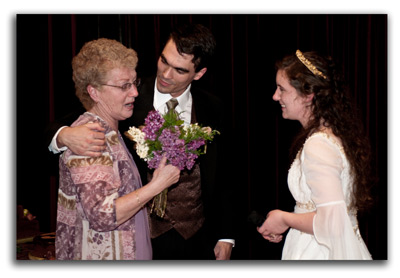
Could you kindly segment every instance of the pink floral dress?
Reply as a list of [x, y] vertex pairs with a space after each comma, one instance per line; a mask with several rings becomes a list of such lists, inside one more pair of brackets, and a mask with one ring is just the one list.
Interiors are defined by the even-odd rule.
[[56, 233], [56, 256], [58, 260], [151, 260], [152, 254], [149, 227], [146, 208], [141, 209], [137, 214], [119, 226], [116, 220], [116, 210], [115, 203], [118, 198], [141, 187], [141, 180], [136, 166], [119, 133], [111, 129], [106, 123], [96, 115], [86, 112], [71, 126], [81, 125], [90, 122], [100, 122], [106, 130], [106, 138], [107, 146], [101, 157], [94, 158], [76, 155], [69, 150], [65, 151], [60, 157], [59, 163], [60, 175], [60, 184], [58, 196], [57, 226]]

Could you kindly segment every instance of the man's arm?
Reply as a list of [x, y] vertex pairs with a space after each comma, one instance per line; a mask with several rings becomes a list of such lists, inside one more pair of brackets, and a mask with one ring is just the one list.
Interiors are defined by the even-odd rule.
[[105, 148], [105, 135], [104, 133], [105, 129], [98, 123], [86, 123], [88, 124], [72, 127], [65, 127], [60, 131], [55, 139], [58, 148], [68, 147], [73, 153], [79, 154], [77, 155], [96, 157], [101, 155]]
[[82, 111], [77, 111], [49, 124], [45, 132], [45, 138], [48, 149], [54, 153], [58, 153], [63, 151], [67, 148], [79, 155], [92, 156], [99, 156], [105, 147], [105, 142], [104, 129], [97, 123], [89, 123], [81, 126], [69, 127], [82, 113]]

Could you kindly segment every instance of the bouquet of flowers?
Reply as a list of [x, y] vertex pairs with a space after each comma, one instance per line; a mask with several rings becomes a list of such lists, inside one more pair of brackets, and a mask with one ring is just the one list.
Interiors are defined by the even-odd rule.
[[[208, 141], [212, 141], [215, 135], [220, 133], [216, 130], [213, 130], [209, 127], [202, 127], [197, 124], [184, 125], [184, 121], [179, 118], [179, 114], [172, 110], [162, 116], [158, 111], [150, 111], [145, 120], [145, 125], [139, 128], [131, 126], [125, 134], [127, 137], [136, 143], [136, 151], [139, 157], [146, 161], [150, 169], [157, 169], [164, 154], [166, 156], [167, 162], [177, 167], [181, 170], [185, 169], [190, 170], [199, 156], [206, 153], [206, 145]], [[168, 189], [165, 190], [156, 196], [153, 200], [151, 211], [163, 219], [165, 212]]]

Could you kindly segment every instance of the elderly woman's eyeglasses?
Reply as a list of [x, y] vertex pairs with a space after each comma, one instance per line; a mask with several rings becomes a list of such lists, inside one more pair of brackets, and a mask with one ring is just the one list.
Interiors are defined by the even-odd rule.
[[102, 84], [100, 85], [113, 87], [119, 88], [124, 92], [130, 90], [134, 85], [137, 89], [139, 87], [141, 83], [141, 79], [139, 78], [136, 79], [136, 80], [131, 83], [126, 83], [121, 86], [105, 84]]

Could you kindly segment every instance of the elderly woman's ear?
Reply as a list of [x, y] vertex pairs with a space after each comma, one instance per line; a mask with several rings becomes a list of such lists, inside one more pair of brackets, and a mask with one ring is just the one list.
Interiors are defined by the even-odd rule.
[[94, 87], [92, 85], [88, 85], [87, 87], [87, 91], [88, 93], [95, 103], [97, 103], [99, 101], [98, 90]]

